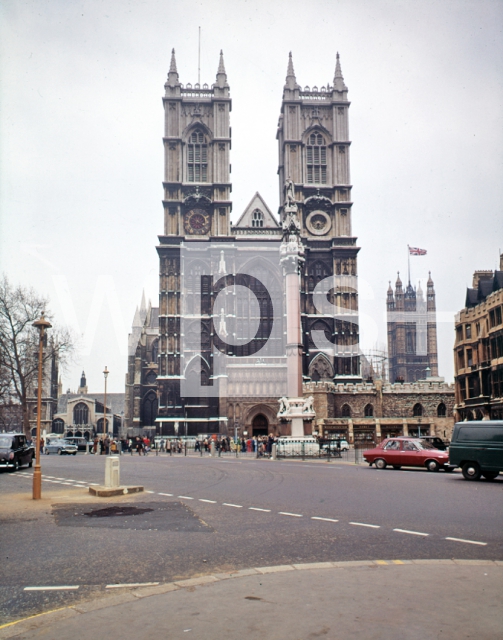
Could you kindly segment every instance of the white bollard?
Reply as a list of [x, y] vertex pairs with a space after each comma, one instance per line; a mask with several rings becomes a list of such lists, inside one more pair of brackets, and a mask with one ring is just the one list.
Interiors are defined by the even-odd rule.
[[210, 455], [211, 457], [215, 457], [216, 448], [214, 440], [212, 440], [210, 444]]
[[277, 444], [275, 443], [272, 444], [271, 453], [271, 460], [277, 460]]

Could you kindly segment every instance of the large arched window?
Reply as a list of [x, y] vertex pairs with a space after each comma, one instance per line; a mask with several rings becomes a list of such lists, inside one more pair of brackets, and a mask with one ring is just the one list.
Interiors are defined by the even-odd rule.
[[423, 408], [421, 404], [420, 403], [416, 403], [413, 408], [413, 417], [419, 417], [423, 416]]
[[367, 404], [364, 409], [364, 413], [365, 417], [372, 417], [374, 414], [374, 409], [372, 404]]
[[310, 135], [306, 149], [306, 155], [307, 183], [320, 183], [325, 184], [327, 181], [327, 150], [324, 137], [319, 133], [315, 132]]
[[444, 403], [440, 403], [437, 408], [437, 417], [446, 417], [446, 406]]
[[264, 225], [264, 214], [259, 209], [255, 209], [252, 214], [252, 227], [263, 227]]
[[158, 409], [158, 402], [156, 393], [153, 391], [149, 391], [146, 395], [143, 400], [142, 407], [142, 413], [141, 418], [143, 427], [148, 426], [155, 426], [155, 421], [157, 417]]
[[350, 418], [351, 416], [351, 408], [348, 404], [344, 404], [341, 409], [341, 416], [344, 417]]
[[75, 425], [84, 425], [89, 423], [89, 411], [88, 406], [84, 403], [81, 402], [74, 406], [73, 415], [73, 421]]
[[64, 433], [64, 427], [65, 425], [63, 420], [59, 418], [58, 418], [53, 421], [52, 427], [52, 431], [53, 433], [62, 434]]
[[187, 150], [187, 178], [188, 182], [208, 182], [208, 146], [206, 142], [206, 137], [201, 129], [196, 129], [191, 134], [188, 141]]

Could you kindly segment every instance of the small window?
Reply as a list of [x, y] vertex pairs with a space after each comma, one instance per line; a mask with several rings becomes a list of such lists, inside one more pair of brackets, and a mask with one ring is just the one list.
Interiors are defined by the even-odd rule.
[[391, 450], [400, 450], [400, 441], [394, 440], [392, 440], [385, 445], [384, 449], [388, 451]]
[[473, 356], [472, 349], [467, 349], [466, 352], [467, 366], [470, 367], [473, 365]]
[[496, 325], [498, 325], [502, 324], [502, 307], [500, 306], [496, 308], [495, 313], [495, 319]]
[[446, 417], [446, 407], [444, 403], [440, 403], [437, 408], [437, 417]]
[[414, 405], [413, 410], [413, 417], [419, 417], [423, 416], [423, 408], [421, 404], [419, 403], [418, 403]]
[[465, 328], [465, 333], [466, 339], [471, 339], [472, 335], [471, 334], [471, 324], [467, 324]]
[[252, 227], [256, 227], [255, 228], [264, 226], [264, 216], [263, 212], [258, 209], [257, 209], [253, 211], [252, 216]]
[[344, 404], [342, 407], [341, 412], [341, 416], [344, 417], [351, 417], [351, 409], [349, 405], [348, 404]]
[[367, 404], [365, 407], [364, 411], [364, 415], [367, 417], [370, 417], [374, 415], [373, 405], [371, 404]]

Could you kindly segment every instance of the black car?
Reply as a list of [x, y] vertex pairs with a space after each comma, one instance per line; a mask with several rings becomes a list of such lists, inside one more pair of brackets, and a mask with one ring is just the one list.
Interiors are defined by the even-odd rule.
[[15, 433], [2, 433], [0, 436], [0, 468], [7, 468], [10, 472], [15, 471], [23, 465], [32, 466], [35, 455], [34, 447], [28, 444], [25, 434]]
[[443, 451], [447, 451], [448, 447], [448, 443], [444, 442], [440, 437], [436, 436], [421, 436], [419, 439], [430, 444], [435, 448]]

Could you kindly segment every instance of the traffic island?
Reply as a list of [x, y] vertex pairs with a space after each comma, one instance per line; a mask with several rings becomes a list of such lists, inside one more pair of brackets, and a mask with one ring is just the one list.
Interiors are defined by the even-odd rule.
[[124, 495], [132, 493], [143, 492], [145, 487], [141, 486], [126, 486], [120, 485], [120, 458], [117, 456], [110, 456], [106, 458], [105, 473], [105, 481], [104, 485], [93, 485], [89, 486], [89, 493], [99, 497], [111, 497], [120, 495]]
[[134, 493], [143, 492], [145, 487], [141, 486], [121, 486], [113, 487], [102, 485], [90, 485], [89, 488], [89, 493], [95, 496], [102, 497], [111, 497], [121, 495], [125, 495]]

